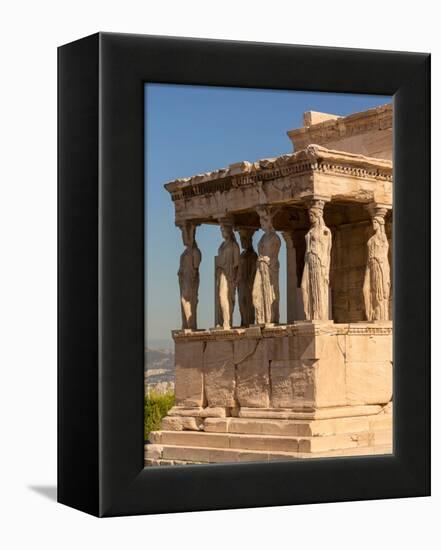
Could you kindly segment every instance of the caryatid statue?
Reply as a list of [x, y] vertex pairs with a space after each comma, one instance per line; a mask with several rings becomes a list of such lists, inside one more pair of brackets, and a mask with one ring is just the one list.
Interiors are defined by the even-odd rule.
[[274, 209], [267, 207], [259, 207], [257, 211], [259, 215], [261, 228], [264, 232], [258, 244], [258, 255], [256, 267], [256, 273], [253, 286], [252, 297], [255, 310], [256, 324], [271, 324], [279, 322], [279, 301], [280, 297], [279, 288], [279, 262], [278, 257], [281, 244], [281, 240], [274, 229], [273, 224]]
[[371, 207], [370, 211], [372, 219], [372, 224], [374, 233], [368, 241], [367, 246], [368, 255], [363, 288], [366, 316], [368, 321], [384, 321], [389, 320], [390, 275], [390, 269], [388, 257], [389, 246], [387, 237], [385, 231], [385, 215], [387, 211], [385, 208]]
[[197, 310], [199, 282], [199, 268], [201, 261], [201, 253], [195, 241], [195, 237], [196, 225], [189, 222], [185, 222], [179, 226], [181, 230], [183, 242], [186, 248], [180, 257], [180, 263], [178, 275], [180, 289], [182, 322], [182, 328], [187, 329], [196, 330], [197, 326]]
[[253, 247], [252, 238], [255, 230], [247, 228], [239, 228], [240, 241], [243, 250], [240, 256], [239, 262], [238, 277], [237, 286], [238, 284], [238, 298], [241, 317], [241, 326], [248, 326], [254, 324], [255, 320], [255, 312], [253, 303], [252, 292], [256, 271], [257, 255]]
[[221, 218], [220, 223], [221, 231], [224, 241], [219, 247], [216, 259], [216, 281], [217, 317], [216, 324], [224, 329], [230, 329], [232, 325], [235, 300], [235, 295], [237, 283], [237, 277], [239, 265], [240, 250], [235, 238], [232, 219], [226, 218]]
[[325, 225], [323, 217], [323, 212], [325, 201], [320, 199], [311, 199], [308, 209], [309, 218], [311, 226], [305, 237], [306, 245], [304, 268], [301, 285], [305, 315], [307, 320], [329, 320], [329, 279], [332, 243], [332, 237], [330, 229]]

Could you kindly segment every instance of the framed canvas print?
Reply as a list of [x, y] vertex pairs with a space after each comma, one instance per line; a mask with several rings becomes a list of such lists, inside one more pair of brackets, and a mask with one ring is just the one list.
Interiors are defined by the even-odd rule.
[[98, 516], [108, 516], [430, 495], [430, 347], [429, 244], [430, 58], [428, 54], [358, 50], [99, 33], [59, 48], [58, 104], [59, 108], [59, 218], [58, 501]]

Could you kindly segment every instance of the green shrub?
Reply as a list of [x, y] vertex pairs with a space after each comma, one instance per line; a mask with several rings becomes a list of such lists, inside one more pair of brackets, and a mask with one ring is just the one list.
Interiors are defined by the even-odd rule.
[[160, 394], [154, 391], [150, 391], [148, 395], [145, 396], [144, 401], [144, 436], [146, 441], [151, 431], [159, 430], [161, 421], [167, 414], [170, 409], [174, 404], [175, 397], [173, 392], [171, 392]]

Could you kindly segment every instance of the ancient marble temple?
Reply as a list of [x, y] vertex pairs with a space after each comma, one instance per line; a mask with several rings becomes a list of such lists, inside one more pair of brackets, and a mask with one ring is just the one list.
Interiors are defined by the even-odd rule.
[[[317, 457], [392, 453], [392, 239], [392, 105], [387, 105], [345, 117], [312, 112], [304, 113], [304, 127], [287, 132], [294, 148], [292, 153], [253, 162], [244, 161], [216, 171], [177, 180], [164, 185], [175, 207], [175, 224], [182, 233], [184, 246], [179, 265], [179, 281], [181, 296], [182, 327], [171, 330], [175, 345], [176, 377], [176, 403], [162, 423], [161, 430], [152, 433], [145, 452], [146, 466], [222, 462], [284, 460]], [[197, 316], [200, 262], [215, 262], [215, 313], [212, 327], [197, 326]], [[211, 258], [202, 257], [196, 241], [205, 224], [219, 225], [219, 246]], [[279, 256], [281, 246], [286, 247], [286, 288], [281, 290]], [[280, 291], [286, 292], [287, 311], [280, 312]], [[235, 307], [240, 313], [240, 326], [232, 326]]]

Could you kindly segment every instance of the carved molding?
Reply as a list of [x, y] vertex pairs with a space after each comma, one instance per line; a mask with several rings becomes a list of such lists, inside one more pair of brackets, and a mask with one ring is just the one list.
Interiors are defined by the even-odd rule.
[[372, 202], [368, 204], [367, 203], [366, 207], [372, 219], [373, 218], [377, 216], [384, 218], [385, 218], [386, 215], [388, 211], [392, 209], [392, 206], [387, 204], [375, 202]]
[[392, 334], [393, 329], [392, 322], [376, 323], [346, 323], [336, 324], [331, 321], [318, 323], [303, 321], [285, 325], [276, 325], [272, 327], [263, 327], [255, 326], [244, 328], [233, 328], [229, 330], [215, 329], [211, 329], [192, 331], [176, 330], [172, 331], [172, 337], [174, 341], [192, 341], [227, 340], [254, 338], [267, 338], [306, 335], [337, 335], [341, 336], [350, 335], [382, 335], [387, 336]]
[[287, 133], [296, 148], [300, 149], [304, 147], [309, 143], [320, 143], [331, 140], [338, 140], [346, 138], [371, 131], [392, 129], [393, 123], [393, 109], [391, 104], [387, 104], [379, 107], [344, 117], [339, 117], [330, 119], [308, 126], [288, 131]]
[[263, 185], [261, 183], [291, 176], [298, 176], [315, 172], [345, 175], [357, 178], [384, 181], [392, 181], [392, 165], [390, 161], [354, 154], [331, 150], [315, 145], [311, 145], [298, 152], [279, 156], [275, 158], [259, 160], [253, 163], [243, 162], [240, 169], [235, 166], [234, 170], [228, 168], [202, 174], [187, 178], [181, 178], [165, 184], [165, 188], [171, 195], [173, 202], [194, 197], [226, 192], [234, 188]]

